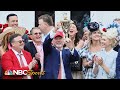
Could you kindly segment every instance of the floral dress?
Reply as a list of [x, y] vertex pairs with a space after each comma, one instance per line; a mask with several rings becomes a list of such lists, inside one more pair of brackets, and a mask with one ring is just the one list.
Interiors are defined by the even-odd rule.
[[[92, 61], [94, 56], [95, 55], [99, 56], [102, 49], [99, 51], [95, 53], [89, 51], [89, 49], [88, 45], [86, 46], [85, 46], [82, 48], [78, 50], [78, 53], [81, 58], [86, 58], [87, 61]], [[93, 74], [93, 64], [89, 67], [84, 67], [83, 65], [83, 78], [86, 79], [94, 79]]]

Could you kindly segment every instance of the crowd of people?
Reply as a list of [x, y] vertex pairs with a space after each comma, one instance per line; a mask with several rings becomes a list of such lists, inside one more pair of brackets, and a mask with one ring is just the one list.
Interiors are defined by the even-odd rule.
[[[34, 27], [30, 29], [30, 34], [28, 34], [28, 30], [26, 30], [26, 28], [18, 26], [18, 16], [15, 14], [9, 14], [6, 18], [6, 22], [8, 26], [4, 28], [0, 34], [0, 78], [3, 79], [119, 79], [120, 77], [120, 62], [119, 35], [120, 35], [118, 27], [116, 29], [115, 27], [101, 28], [100, 27], [99, 23], [95, 22], [90, 22], [83, 28], [81, 28], [79, 24], [76, 20], [72, 20], [68, 28], [68, 37], [66, 37], [65, 33], [62, 27], [62, 22], [60, 22], [55, 26], [54, 26], [52, 17], [50, 15], [46, 14], [42, 15], [38, 17], [38, 27]], [[21, 75], [12, 74], [12, 75], [5, 74], [9, 72], [6, 71], [13, 71], [15, 70], [25, 70], [29, 71], [30, 70], [33, 72], [44, 72], [44, 74], [37, 74], [39, 75], [33, 74], [29, 75], [29, 74], [25, 75], [21, 74]], [[119, 23], [120, 19], [118, 19], [115, 21]], [[79, 69], [72, 69], [78, 67], [76, 66], [77, 64]], [[72, 65], [74, 65], [75, 66], [73, 68]], [[74, 64], [70, 63], [75, 62]]]

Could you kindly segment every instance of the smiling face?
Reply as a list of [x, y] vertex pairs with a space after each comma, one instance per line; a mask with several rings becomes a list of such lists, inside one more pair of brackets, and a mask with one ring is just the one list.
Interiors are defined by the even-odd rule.
[[75, 36], [78, 31], [77, 32], [77, 28], [75, 24], [71, 24], [69, 28], [69, 32], [68, 32], [70, 36]]
[[98, 30], [91, 33], [91, 39], [95, 41], [97, 41], [101, 39], [101, 32]]
[[24, 39], [23, 41], [22, 36], [18, 36], [14, 38], [12, 42], [12, 46], [15, 50], [20, 51], [24, 49]]
[[16, 16], [10, 16], [7, 22], [9, 27], [18, 27], [18, 17]]
[[111, 46], [112, 46], [112, 40], [108, 39], [106, 36], [102, 36], [101, 40], [101, 44], [103, 48], [105, 48]]
[[62, 48], [64, 44], [64, 38], [60, 36], [58, 36], [53, 39], [54, 40], [54, 44], [56, 48]]
[[31, 37], [33, 41], [37, 43], [41, 42], [42, 38], [42, 34], [40, 29], [38, 28], [34, 28], [31, 33]]

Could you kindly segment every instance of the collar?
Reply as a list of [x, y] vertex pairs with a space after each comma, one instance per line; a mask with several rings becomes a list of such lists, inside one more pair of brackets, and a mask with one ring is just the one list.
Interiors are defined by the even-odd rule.
[[19, 53], [15, 50], [12, 48], [12, 50], [15, 54], [17, 56], [19, 54], [23, 54], [22, 50], [21, 53]]
[[44, 34], [45, 37], [47, 37], [50, 33], [51, 32], [54, 30], [54, 26], [47, 34]]
[[41, 42], [40, 44], [36, 44], [33, 40], [33, 44], [36, 46], [40, 46], [44, 44]]

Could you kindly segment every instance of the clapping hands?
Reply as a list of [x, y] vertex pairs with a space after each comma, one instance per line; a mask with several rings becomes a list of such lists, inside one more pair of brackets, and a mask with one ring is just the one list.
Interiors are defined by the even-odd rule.
[[102, 66], [103, 65], [103, 61], [102, 57], [96, 56], [94, 56], [93, 59], [95, 63], [96, 64]]
[[38, 63], [37, 60], [36, 61], [34, 57], [33, 59], [29, 64], [29, 66], [28, 64], [29, 70], [30, 70], [35, 67], [36, 64]]

